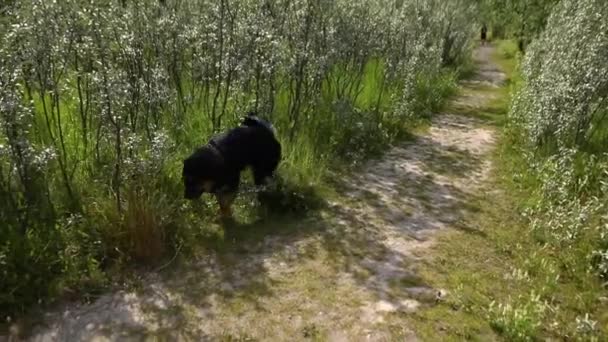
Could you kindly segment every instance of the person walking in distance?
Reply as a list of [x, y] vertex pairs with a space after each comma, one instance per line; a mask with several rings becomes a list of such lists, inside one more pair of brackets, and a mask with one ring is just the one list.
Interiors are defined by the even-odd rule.
[[486, 44], [487, 32], [487, 28], [485, 24], [484, 23], [481, 29], [481, 44], [484, 45]]

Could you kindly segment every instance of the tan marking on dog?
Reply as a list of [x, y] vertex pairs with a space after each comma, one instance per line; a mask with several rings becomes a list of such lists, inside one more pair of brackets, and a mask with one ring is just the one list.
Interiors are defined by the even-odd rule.
[[207, 180], [202, 182], [202, 187], [205, 192], [211, 192], [213, 189], [215, 182], [210, 180]]

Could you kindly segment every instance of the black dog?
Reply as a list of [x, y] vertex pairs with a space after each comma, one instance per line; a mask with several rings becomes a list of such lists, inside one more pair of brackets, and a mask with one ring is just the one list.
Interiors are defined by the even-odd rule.
[[219, 136], [212, 138], [208, 144], [198, 149], [184, 161], [183, 174], [185, 189], [184, 198], [189, 199], [197, 199], [205, 192], [215, 194], [219, 204], [221, 216], [227, 218], [232, 216], [231, 205], [235, 198], [240, 181], [240, 174], [246, 167], [252, 167], [254, 179], [256, 186], [264, 185], [268, 178], [273, 176], [281, 158], [281, 146], [275, 135], [272, 125], [251, 113], [243, 120], [241, 125]]

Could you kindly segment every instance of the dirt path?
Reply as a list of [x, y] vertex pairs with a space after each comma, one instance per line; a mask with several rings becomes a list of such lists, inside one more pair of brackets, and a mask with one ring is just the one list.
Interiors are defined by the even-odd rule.
[[[417, 268], [437, 230], [457, 228], [459, 218], [467, 212], [467, 197], [479, 188], [491, 167], [487, 154], [494, 145], [493, 130], [477, 119], [445, 113], [435, 117], [429, 131], [411, 142], [393, 148], [380, 160], [372, 161], [355, 175], [341, 183], [342, 197], [319, 215], [299, 222], [289, 222], [290, 230], [285, 232], [285, 222], [237, 227], [238, 231], [226, 231], [226, 251], [206, 253], [189, 265], [160, 276], [155, 274], [146, 276], [144, 288], [137, 291], [123, 291], [102, 296], [92, 304], [71, 306], [47, 315], [30, 339], [36, 341], [116, 340], [137, 341], [153, 337], [163, 340], [270, 340], [274, 341], [315, 340], [346, 341], [369, 340], [417, 340], [416, 335], [403, 321], [409, 314], [436, 303], [450, 294], [443, 290], [430, 287], [417, 275]], [[491, 47], [482, 47], [474, 54], [479, 72], [462, 86], [462, 95], [455, 99], [452, 107], [479, 107], [492, 99], [474, 89], [499, 86], [505, 78], [490, 60]], [[247, 234], [247, 230], [269, 232], [258, 238], [259, 234]]]

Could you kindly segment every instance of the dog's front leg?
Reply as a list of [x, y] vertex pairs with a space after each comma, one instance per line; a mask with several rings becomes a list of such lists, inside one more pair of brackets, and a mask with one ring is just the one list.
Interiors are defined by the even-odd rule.
[[220, 216], [223, 218], [232, 218], [232, 209], [231, 207], [236, 197], [236, 193], [232, 192], [222, 192], [216, 194], [216, 198], [217, 198], [220, 210]]

